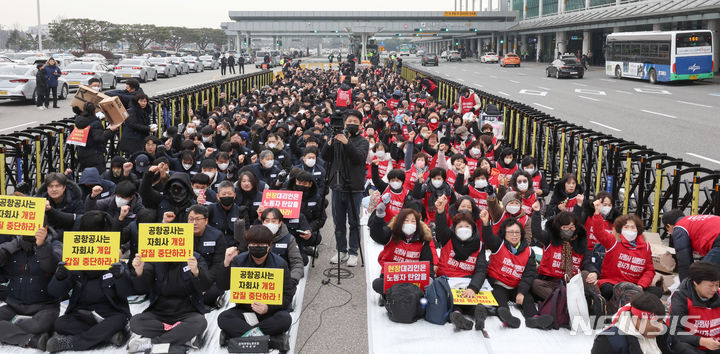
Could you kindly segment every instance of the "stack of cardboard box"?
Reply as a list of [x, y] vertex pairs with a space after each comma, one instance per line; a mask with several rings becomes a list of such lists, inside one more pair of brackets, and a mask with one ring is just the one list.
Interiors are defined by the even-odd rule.
[[645, 239], [650, 245], [652, 252], [652, 258], [656, 273], [654, 278], [652, 284], [661, 288], [666, 293], [670, 292], [669, 288], [676, 282], [679, 282], [679, 278], [676, 272], [676, 267], [677, 263], [675, 257], [675, 249], [664, 245], [658, 233], [644, 232], [643, 235]]
[[78, 90], [71, 104], [71, 106], [79, 108], [80, 111], [82, 111], [86, 102], [91, 102], [96, 105], [98, 111], [103, 111], [109, 123], [115, 125], [123, 122], [129, 115], [127, 111], [124, 107], [119, 97], [115, 96], [111, 97], [106, 95], [87, 86], [81, 85]]

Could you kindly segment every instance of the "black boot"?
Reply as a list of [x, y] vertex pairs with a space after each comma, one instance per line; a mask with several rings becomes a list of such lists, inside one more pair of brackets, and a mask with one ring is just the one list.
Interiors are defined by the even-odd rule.
[[545, 329], [549, 329], [553, 323], [554, 320], [552, 316], [548, 315], [537, 315], [532, 317], [526, 318], [525, 323], [527, 328]]
[[475, 306], [474, 314], [475, 326], [475, 330], [484, 330], [485, 322], [485, 321], [488, 316], [488, 312], [484, 305], [480, 304], [479, 304]]
[[74, 348], [71, 336], [60, 335], [56, 334], [48, 340], [46, 346], [45, 350], [51, 353], [54, 353], [64, 351], [70, 351]]
[[471, 330], [474, 324], [461, 313], [457, 311], [450, 312], [449, 318], [455, 327], [455, 330]]
[[38, 349], [44, 352], [49, 338], [49, 334], [47, 333], [43, 333], [39, 335], [32, 335], [32, 336], [29, 340], [26, 346], [30, 348], [33, 348]]
[[498, 316], [505, 326], [512, 328], [519, 328], [521, 323], [520, 319], [512, 315], [509, 309], [505, 307], [500, 307], [497, 312]]

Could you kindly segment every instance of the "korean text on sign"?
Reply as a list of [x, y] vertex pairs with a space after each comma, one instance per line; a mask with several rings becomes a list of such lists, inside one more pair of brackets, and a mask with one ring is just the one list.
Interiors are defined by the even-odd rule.
[[231, 270], [230, 290], [231, 298], [230, 302], [242, 304], [250, 304], [257, 302], [268, 305], [281, 305], [283, 300], [283, 283], [284, 269], [270, 268], [257, 268], [233, 267]]
[[411, 283], [423, 289], [429, 284], [429, 270], [430, 264], [426, 261], [421, 262], [385, 262], [383, 266], [384, 286], [384, 292], [395, 284], [402, 283]]
[[155, 224], [139, 224], [138, 253], [144, 262], [186, 262], [193, 254], [193, 225], [189, 223], [180, 224], [178, 223], [159, 223]]
[[497, 306], [498, 304], [494, 297], [490, 291], [479, 291], [475, 298], [464, 298], [462, 295], [465, 289], [460, 289], [452, 288], [453, 302], [454, 305], [473, 305], [482, 304], [488, 306]]
[[270, 208], [278, 208], [281, 212], [284, 218], [291, 219], [299, 218], [302, 198], [302, 192], [298, 191], [272, 190], [264, 190], [262, 200], [262, 205], [265, 209]]
[[46, 199], [44, 198], [5, 196], [0, 196], [0, 234], [30, 236], [34, 235], [38, 228], [43, 227]]
[[106, 270], [110, 268], [112, 264], [119, 262], [120, 250], [120, 232], [100, 232], [89, 231], [85, 232], [64, 232], [63, 243], [63, 260], [66, 264], [66, 268], [70, 270]]

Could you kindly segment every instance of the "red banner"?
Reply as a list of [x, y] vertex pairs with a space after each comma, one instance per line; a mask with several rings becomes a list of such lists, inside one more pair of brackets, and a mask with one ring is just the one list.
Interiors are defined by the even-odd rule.
[[294, 219], [299, 217], [300, 213], [302, 197], [303, 192], [297, 191], [273, 190], [265, 190], [263, 194], [262, 203], [263, 209], [274, 208], [278, 208], [281, 212], [284, 218], [289, 219]]
[[429, 283], [430, 277], [429, 272], [430, 262], [426, 261], [420, 262], [385, 262], [383, 266], [384, 286], [384, 292], [395, 284], [402, 283], [410, 283], [418, 286], [423, 292], [425, 288]]
[[89, 131], [90, 127], [89, 126], [83, 129], [79, 129], [75, 127], [71, 132], [67, 139], [67, 144], [82, 146], [86, 146], [87, 138], [88, 140]]

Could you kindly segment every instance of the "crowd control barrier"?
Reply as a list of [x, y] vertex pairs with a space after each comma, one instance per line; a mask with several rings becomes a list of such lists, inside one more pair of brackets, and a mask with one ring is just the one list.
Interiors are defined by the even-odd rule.
[[[711, 214], [720, 215], [720, 171], [708, 169], [656, 151], [644, 146], [561, 120], [525, 104], [479, 90], [474, 90], [485, 104], [496, 104], [503, 114], [505, 143], [522, 155], [530, 155], [536, 158], [539, 166], [552, 186], [567, 173], [574, 173], [583, 187], [585, 198], [604, 190], [611, 193], [619, 210], [624, 213], [634, 213], [642, 218], [647, 229], [653, 232], [658, 232], [663, 211], [678, 208], [684, 210], [686, 214]], [[402, 66], [401, 76], [409, 81], [422, 77], [428, 77], [438, 85], [438, 99], [453, 105], [463, 84], [440, 77], [410, 66]]]
[[[78, 163], [75, 152], [75, 146], [66, 144], [67, 138], [74, 126], [74, 118], [67, 118], [0, 136], [0, 195], [14, 192], [20, 183], [25, 182], [29, 188], [29, 194], [35, 194], [42, 184], [46, 175], [52, 172], [63, 172], [69, 169], [74, 176], [78, 175], [77, 167]], [[271, 83], [273, 79], [273, 73], [270, 69], [258, 72], [236, 76], [191, 86], [150, 98], [152, 112], [151, 121], [159, 126], [156, 135], [161, 136], [168, 127], [186, 123], [190, 120], [189, 109], [198, 109], [208, 100], [209, 108], [219, 104], [223, 96], [232, 99], [255, 88], [260, 88]], [[108, 142], [105, 158], [108, 162], [117, 152], [117, 143], [122, 133], [120, 128], [114, 139]]]

